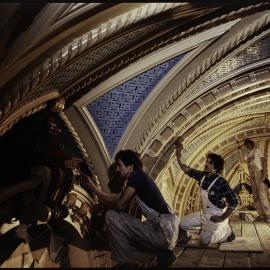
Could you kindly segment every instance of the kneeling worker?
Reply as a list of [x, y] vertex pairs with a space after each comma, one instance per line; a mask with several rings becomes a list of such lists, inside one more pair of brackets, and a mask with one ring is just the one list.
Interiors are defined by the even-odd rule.
[[[172, 250], [176, 243], [178, 237], [179, 219], [166, 202], [154, 181], [143, 171], [141, 162], [137, 153], [131, 150], [122, 150], [115, 156], [116, 169], [127, 182], [122, 192], [109, 194], [99, 189], [86, 175], [85, 186], [96, 194], [100, 200], [104, 202], [109, 209], [105, 215], [107, 236], [114, 260], [127, 266], [138, 266], [144, 263], [149, 263], [156, 262], [158, 266], [169, 266], [176, 258]], [[127, 213], [125, 209], [133, 198], [135, 199], [146, 219], [147, 220], [143, 221]]]
[[228, 183], [221, 175], [224, 165], [224, 159], [219, 155], [210, 152], [206, 157], [205, 170], [201, 171], [193, 169], [182, 163], [181, 158], [181, 151], [183, 148], [179, 138], [175, 145], [176, 147], [176, 155], [180, 168], [190, 177], [195, 179], [198, 183], [200, 187], [200, 192], [202, 207], [201, 211], [192, 213], [185, 216], [181, 219], [180, 226], [180, 236], [178, 240], [178, 244], [184, 244], [190, 239], [187, 234], [186, 230], [190, 229], [199, 228], [201, 229], [200, 236], [200, 243], [203, 245], [215, 244], [234, 240], [235, 236], [228, 222], [229, 217], [237, 206], [238, 202], [236, 194], [233, 192]]

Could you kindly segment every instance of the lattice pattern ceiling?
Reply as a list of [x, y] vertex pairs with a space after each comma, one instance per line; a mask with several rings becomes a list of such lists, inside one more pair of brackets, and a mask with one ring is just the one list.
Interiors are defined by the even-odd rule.
[[[270, 37], [267, 37], [260, 40], [226, 61], [224, 63], [208, 76], [204, 78], [201, 82], [196, 88], [194, 92], [197, 92], [201, 90], [206, 88], [207, 86], [221, 78], [230, 73], [245, 66], [253, 64], [253, 63], [267, 59], [269, 59], [270, 55]], [[192, 94], [191, 92], [188, 96]]]
[[184, 57], [184, 53], [147, 71], [131, 79], [108, 92], [91, 103], [87, 105], [87, 107], [96, 124], [99, 129], [110, 155], [112, 156], [127, 126], [148, 95], [168, 72]]

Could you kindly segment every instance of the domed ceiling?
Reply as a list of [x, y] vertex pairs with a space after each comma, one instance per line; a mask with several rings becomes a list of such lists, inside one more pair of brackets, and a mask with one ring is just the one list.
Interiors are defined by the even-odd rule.
[[180, 135], [183, 139], [183, 159], [188, 165], [203, 169], [206, 154], [210, 151], [223, 155], [226, 162], [224, 174], [234, 189], [241, 181], [249, 183], [246, 167], [240, 163], [238, 146], [247, 138], [252, 138], [268, 157], [269, 152], [270, 112], [269, 70], [270, 42], [270, 3], [266, 1], [228, 1], [191, 1], [172, 3], [63, 3], [25, 4], [19, 3], [1, 4], [0, 29], [3, 42], [0, 49], [1, 68], [0, 133], [4, 134], [22, 119], [44, 108], [51, 99], [62, 97], [66, 102], [66, 109], [62, 116], [82, 153], [91, 162], [102, 187], [107, 190], [107, 169], [117, 151], [124, 148], [136, 149], [141, 155], [146, 169], [156, 181], [169, 202], [180, 215], [197, 209], [199, 204], [198, 189], [194, 182], [181, 172], [176, 161], [173, 146], [173, 138]]

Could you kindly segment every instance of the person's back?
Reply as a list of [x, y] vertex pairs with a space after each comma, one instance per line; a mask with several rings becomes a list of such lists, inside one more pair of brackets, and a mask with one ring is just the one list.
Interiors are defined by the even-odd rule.
[[170, 212], [169, 207], [159, 189], [154, 181], [141, 169], [136, 169], [132, 174], [129, 179], [126, 186], [130, 186], [136, 189], [136, 193], [143, 202], [149, 207], [155, 210], [161, 214], [169, 214]]

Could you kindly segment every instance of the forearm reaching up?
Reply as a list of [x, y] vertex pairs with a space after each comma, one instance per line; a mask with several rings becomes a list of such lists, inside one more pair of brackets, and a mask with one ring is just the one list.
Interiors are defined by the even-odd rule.
[[181, 156], [181, 152], [183, 148], [183, 147], [181, 143], [182, 142], [177, 141], [175, 144], [176, 154], [177, 160], [179, 165], [182, 170], [186, 173], [190, 170], [190, 167], [183, 163], [181, 159], [182, 155]]

